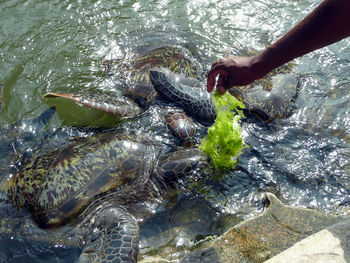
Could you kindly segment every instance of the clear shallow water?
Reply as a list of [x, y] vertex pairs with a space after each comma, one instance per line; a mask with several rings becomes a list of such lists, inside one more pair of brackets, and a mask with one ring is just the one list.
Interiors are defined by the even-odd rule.
[[[219, 56], [227, 54], [246, 54], [253, 50], [260, 50], [278, 38], [313, 9], [320, 1], [254, 1], [248, 0], [222, 1], [28, 1], [9, 0], [0, 2], [0, 82], [4, 84], [3, 100], [0, 118], [0, 126], [25, 118], [36, 116], [48, 107], [41, 97], [48, 92], [114, 90], [114, 85], [103, 73], [102, 61], [106, 58], [128, 58], [139, 50], [146, 50], [155, 46], [172, 45], [181, 47], [193, 57], [203, 79], [212, 62]], [[252, 117], [242, 122], [245, 141], [250, 147], [241, 155], [238, 169], [229, 173], [220, 180], [210, 180], [202, 194], [189, 194], [191, 198], [207, 199], [203, 211], [215, 209], [219, 212], [227, 212], [235, 215], [240, 220], [262, 210], [260, 199], [265, 191], [271, 191], [288, 204], [317, 208], [328, 212], [347, 213], [349, 205], [350, 109], [349, 93], [350, 83], [350, 39], [338, 43], [295, 60], [293, 72], [300, 77], [300, 86], [293, 115], [287, 119], [265, 125]], [[173, 225], [174, 211], [192, 211], [192, 202], [182, 201], [181, 196], [168, 209], [162, 208], [142, 231], [144, 240], [171, 227], [178, 227], [178, 223]], [[38, 261], [49, 262], [43, 255], [53, 254], [49, 247], [38, 245], [37, 251], [23, 243], [24, 249], [15, 252], [25, 257], [28, 251], [38, 257]], [[55, 260], [75, 260], [63, 252], [53, 252]], [[204, 227], [197, 231], [203, 235], [221, 231]], [[52, 126], [61, 127], [61, 121], [57, 116]], [[199, 213], [193, 224], [201, 222], [203, 213]], [[150, 118], [149, 123], [157, 126], [158, 120]], [[155, 243], [143, 241], [145, 247]], [[164, 223], [161, 228], [157, 222], [157, 218]]]

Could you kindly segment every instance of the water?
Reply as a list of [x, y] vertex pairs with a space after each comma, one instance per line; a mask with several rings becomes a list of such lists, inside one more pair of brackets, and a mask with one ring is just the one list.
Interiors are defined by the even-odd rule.
[[[4, 84], [2, 108], [0, 114], [0, 126], [38, 115], [48, 107], [41, 97], [47, 92], [90, 91], [114, 91], [113, 83], [107, 79], [103, 71], [102, 62], [105, 58], [126, 59], [138, 51], [167, 44], [180, 47], [193, 56], [203, 80], [212, 62], [218, 57], [227, 54], [248, 54], [253, 50], [260, 50], [280, 37], [322, 1], [306, 0], [299, 1], [263, 0], [147, 1], [20, 1], [10, 0], [0, 2], [0, 82]], [[142, 248], [157, 246], [156, 242], [147, 241], [151, 236], [160, 237], [161, 233], [174, 227], [188, 227], [192, 232], [190, 236], [175, 240], [172, 252], [176, 254], [176, 246], [190, 245], [207, 235], [221, 233], [224, 223], [218, 223], [221, 213], [233, 214], [231, 221], [242, 220], [262, 210], [261, 197], [265, 191], [273, 191], [284, 203], [344, 214], [348, 213], [350, 184], [349, 178], [350, 108], [349, 92], [350, 84], [350, 39], [346, 40], [296, 59], [293, 71], [300, 79], [299, 91], [293, 114], [290, 118], [265, 125], [253, 117], [242, 122], [244, 139], [250, 147], [241, 155], [239, 168], [218, 179], [210, 180], [200, 194], [188, 193], [171, 201], [168, 208], [159, 208], [153, 219], [142, 228]], [[40, 244], [34, 246], [23, 241], [20, 249], [9, 250], [8, 257], [13, 260], [36, 257], [38, 262], [71, 261], [76, 260], [76, 252], [71, 253]], [[214, 229], [208, 226], [198, 227], [205, 218], [206, 211], [216, 211], [212, 217]], [[186, 222], [186, 214], [191, 212], [198, 202], [202, 204], [197, 216]], [[56, 117], [52, 126], [60, 127], [63, 121]], [[158, 120], [151, 119], [154, 125]]]

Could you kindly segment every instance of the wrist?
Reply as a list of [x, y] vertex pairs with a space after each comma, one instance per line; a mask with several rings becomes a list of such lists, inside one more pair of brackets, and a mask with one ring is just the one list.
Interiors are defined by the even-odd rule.
[[267, 49], [261, 53], [257, 55], [252, 57], [251, 68], [252, 72], [257, 79], [261, 79], [262, 78], [273, 69], [273, 68], [269, 62], [270, 62], [268, 56], [268, 51]]
[[257, 76], [258, 80], [262, 78], [271, 71], [279, 66], [277, 62], [276, 61], [276, 56], [274, 55], [273, 48], [269, 47], [264, 50], [264, 51], [257, 55], [252, 57], [251, 67], [253, 74]]

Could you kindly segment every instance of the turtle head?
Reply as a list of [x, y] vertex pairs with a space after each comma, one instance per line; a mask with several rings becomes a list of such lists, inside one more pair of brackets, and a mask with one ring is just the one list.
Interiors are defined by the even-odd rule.
[[53, 106], [42, 113], [38, 116], [32, 119], [24, 119], [17, 122], [13, 124], [11, 124], [4, 128], [0, 129], [0, 136], [5, 136], [0, 139], [5, 139], [6, 137], [11, 138], [23, 138], [21, 139], [30, 138], [34, 138], [38, 136], [44, 132], [44, 128], [46, 127], [50, 120], [54, 115], [55, 111], [55, 107]]
[[196, 148], [191, 149], [185, 149], [166, 154], [159, 158], [158, 165], [156, 171], [157, 176], [166, 184], [171, 185], [180, 181], [189, 179], [189, 177], [197, 177], [203, 174], [204, 171], [207, 166], [207, 161], [208, 157], [203, 152]]
[[210, 95], [201, 85], [197, 80], [183, 77], [180, 75], [172, 72], [165, 68], [158, 69], [150, 69], [150, 79], [152, 84], [159, 94], [160, 94], [165, 98], [180, 105], [185, 111], [187, 113], [204, 125], [212, 125], [217, 115], [217, 111]]
[[[41, 140], [45, 138], [45, 128], [53, 116], [55, 112], [55, 108], [53, 107], [46, 110], [40, 115], [32, 119], [24, 119], [0, 129], [0, 149], [3, 149], [0, 152], [0, 158], [7, 169], [7, 164], [15, 159], [19, 155], [31, 153], [34, 147], [40, 144]], [[0, 164], [0, 171], [2, 166], [4, 166]]]
[[162, 94], [163, 93], [162, 91], [167, 89], [168, 78], [167, 76], [172, 73], [169, 69], [165, 68], [154, 68], [156, 69], [151, 69], [149, 72], [149, 77], [151, 82], [153, 86], [158, 92]]
[[[190, 87], [201, 88], [201, 84], [197, 79], [185, 77], [185, 76], [173, 72], [167, 68], [152, 68], [154, 69], [150, 69], [149, 76], [151, 82], [153, 86], [157, 89], [157, 87], [162, 86], [170, 80], [171, 80], [172, 83], [176, 83], [180, 85], [184, 85]], [[162, 91], [157, 91], [160, 92]]]

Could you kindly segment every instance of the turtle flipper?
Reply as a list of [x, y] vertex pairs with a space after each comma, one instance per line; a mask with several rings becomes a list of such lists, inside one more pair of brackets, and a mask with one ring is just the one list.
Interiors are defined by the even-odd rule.
[[43, 112], [38, 116], [32, 119], [24, 119], [0, 129], [0, 150], [1, 148], [0, 156], [2, 163], [0, 166], [0, 172], [2, 168], [7, 169], [10, 162], [14, 161], [15, 158], [24, 154], [24, 153], [29, 154], [35, 149], [39, 147], [47, 134], [45, 128], [53, 116], [55, 112], [55, 107], [51, 107]]
[[71, 100], [78, 103], [78, 104], [111, 114], [122, 119], [125, 118], [130, 118], [138, 115], [141, 111], [140, 107], [136, 103], [130, 99], [126, 97], [108, 93], [104, 92], [92, 93], [94, 92], [88, 92], [84, 93], [67, 94], [57, 93], [49, 93], [44, 95], [43, 98], [62, 98]]
[[165, 121], [167, 126], [176, 137], [181, 140], [184, 144], [184, 145], [189, 146], [193, 145], [194, 141], [194, 136], [196, 132], [196, 127], [194, 123], [186, 114], [186, 113], [180, 110], [170, 110], [166, 113], [165, 117]]
[[56, 110], [54, 106], [52, 107], [47, 109], [38, 116], [34, 118], [30, 119], [26, 119], [20, 120], [17, 122], [13, 124], [11, 124], [3, 128], [2, 127], [0, 131], [0, 135], [1, 141], [7, 140], [6, 139], [6, 137], [11, 139], [21, 137], [37, 137], [40, 132], [42, 132], [50, 120], [53, 116]]
[[117, 207], [109, 203], [98, 206], [96, 210], [92, 214], [87, 216], [78, 227], [82, 228], [83, 232], [88, 229], [92, 231], [85, 237], [87, 239], [86, 244], [81, 254], [78, 262], [115, 262], [126, 263], [137, 262], [137, 257], [139, 249], [139, 229], [135, 218], [123, 207]]

